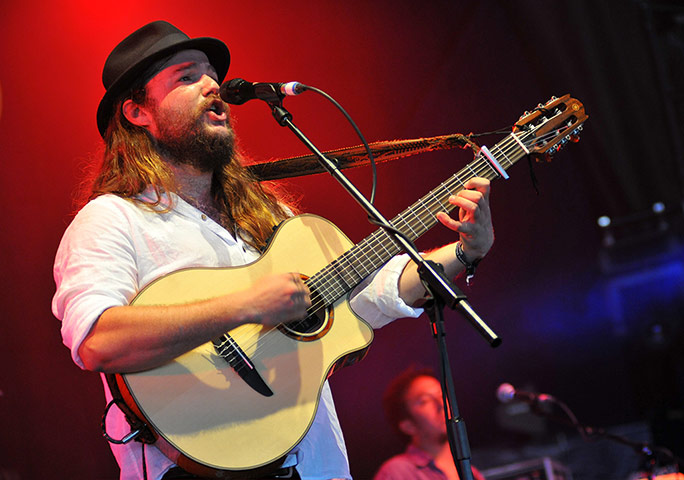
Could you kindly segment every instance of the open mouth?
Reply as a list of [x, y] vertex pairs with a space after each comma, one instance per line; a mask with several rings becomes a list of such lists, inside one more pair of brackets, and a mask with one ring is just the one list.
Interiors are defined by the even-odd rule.
[[225, 105], [219, 100], [215, 100], [209, 105], [208, 109], [209, 115], [212, 120], [219, 121], [226, 121], [227, 117]]

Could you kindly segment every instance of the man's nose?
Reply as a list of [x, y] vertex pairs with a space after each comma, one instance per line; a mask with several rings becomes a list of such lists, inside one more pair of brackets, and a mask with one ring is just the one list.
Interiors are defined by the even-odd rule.
[[218, 95], [220, 90], [220, 87], [216, 80], [207, 74], [203, 75], [201, 80], [202, 82], [202, 92], [204, 96], [208, 96], [213, 94]]

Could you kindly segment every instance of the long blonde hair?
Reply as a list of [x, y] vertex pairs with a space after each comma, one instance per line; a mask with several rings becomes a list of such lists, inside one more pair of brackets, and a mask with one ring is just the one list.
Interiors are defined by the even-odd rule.
[[[172, 171], [161, 158], [152, 139], [145, 129], [129, 122], [122, 113], [123, 99], [115, 104], [114, 113], [104, 136], [105, 145], [101, 162], [92, 172], [81, 195], [81, 204], [98, 196], [109, 193], [130, 199], [144, 207], [151, 208], [161, 213], [170, 211], [172, 205], [162, 206], [163, 194], [178, 191]], [[285, 208], [294, 213], [295, 209], [291, 203], [285, 207], [283, 199], [276, 196], [274, 187], [262, 185], [241, 163], [237, 154], [221, 170], [213, 173], [211, 191], [218, 210], [233, 222], [236, 230], [245, 242], [257, 249], [263, 249], [276, 226], [289, 215]], [[145, 201], [137, 198], [149, 185], [154, 189], [156, 201]], [[134, 97], [145, 93], [139, 91], [132, 93]]]

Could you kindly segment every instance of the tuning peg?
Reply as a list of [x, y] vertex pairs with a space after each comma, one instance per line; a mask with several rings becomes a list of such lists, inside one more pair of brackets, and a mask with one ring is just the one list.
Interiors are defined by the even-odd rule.
[[553, 96], [550, 98], [551, 99], [547, 101], [547, 105], [557, 100], [558, 98], [555, 96]]
[[579, 142], [580, 138], [580, 132], [583, 130], [582, 125], [580, 125], [572, 131], [568, 136], [568, 140], [574, 143], [575, 143]]

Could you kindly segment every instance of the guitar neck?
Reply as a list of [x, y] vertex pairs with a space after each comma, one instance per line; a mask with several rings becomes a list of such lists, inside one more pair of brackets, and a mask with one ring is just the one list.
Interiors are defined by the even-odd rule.
[[[430, 229], [438, 222], [436, 214], [441, 211], [450, 212], [456, 207], [448, 202], [448, 198], [464, 189], [468, 180], [475, 177], [482, 177], [492, 180], [502, 175], [500, 169], [504, 172], [529, 152], [524, 146], [526, 137], [532, 133], [511, 133], [488, 151], [480, 151], [474, 160], [391, 220], [391, 224], [413, 242]], [[309, 278], [307, 284], [320, 295], [326, 304], [330, 304], [348, 292], [394, 256], [402, 251], [401, 247], [385, 229], [380, 228], [372, 234], [329, 264], [326, 268]]]

